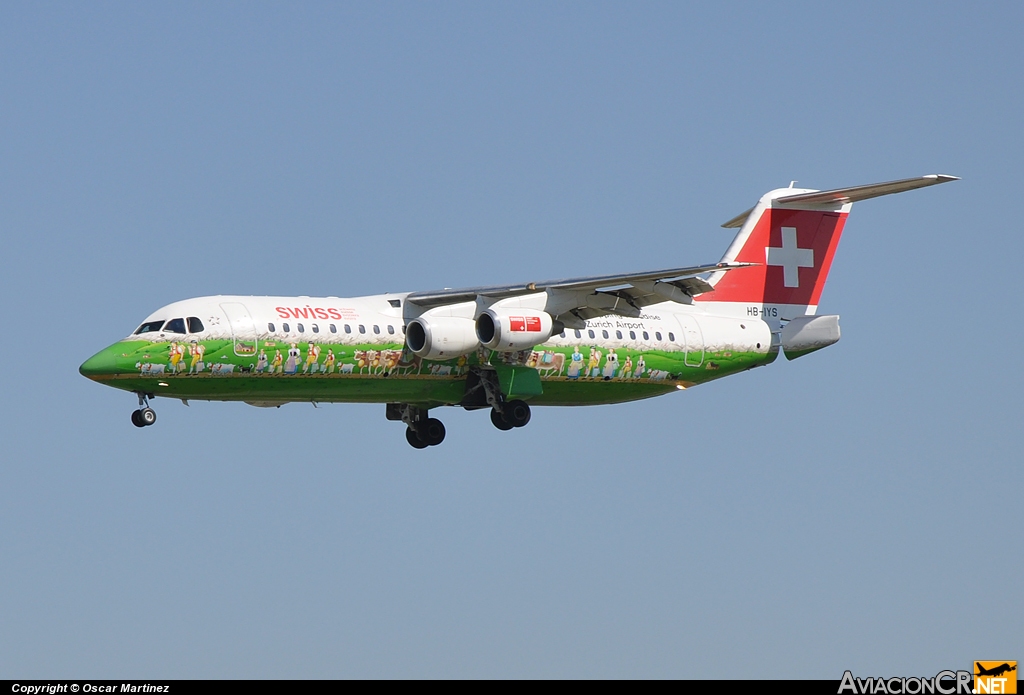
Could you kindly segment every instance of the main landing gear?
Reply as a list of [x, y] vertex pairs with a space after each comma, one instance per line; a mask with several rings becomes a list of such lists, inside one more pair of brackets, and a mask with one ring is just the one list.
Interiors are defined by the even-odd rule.
[[139, 409], [132, 412], [131, 417], [132, 424], [140, 428], [152, 425], [156, 422], [157, 417], [155, 411], [149, 406], [148, 399], [148, 394], [138, 393], [139, 403]]
[[473, 390], [482, 389], [486, 403], [491, 407], [490, 419], [493, 425], [500, 430], [505, 431], [524, 426], [529, 423], [531, 416], [531, 411], [529, 406], [525, 401], [517, 400], [506, 401], [501, 389], [496, 375], [492, 370], [477, 372], [477, 381], [473, 386]]
[[500, 430], [507, 431], [515, 428], [522, 427], [529, 423], [531, 416], [531, 411], [529, 405], [525, 402], [521, 400], [513, 400], [502, 404], [502, 411], [492, 407], [490, 418], [493, 425]]
[[[459, 405], [468, 410], [489, 409], [492, 424], [500, 430], [506, 431], [527, 425], [531, 418], [531, 408], [525, 401], [517, 399], [505, 401], [495, 370], [475, 368], [470, 371], [467, 378], [466, 393]], [[445, 428], [439, 419], [429, 417], [427, 408], [403, 403], [387, 403], [385, 412], [387, 420], [404, 422], [407, 426], [406, 441], [417, 450], [440, 444], [445, 439]]]
[[417, 426], [411, 425], [407, 427], [406, 434], [406, 438], [409, 444], [417, 449], [423, 449], [429, 446], [435, 446], [439, 444], [444, 440], [446, 432], [443, 424], [439, 419], [433, 418], [428, 418]]
[[399, 420], [407, 424], [406, 437], [408, 443], [416, 449], [422, 449], [442, 443], [446, 434], [445, 427], [439, 419], [429, 417], [426, 409], [406, 404], [389, 403], [386, 407], [386, 417], [390, 420]]
[[506, 401], [495, 370], [476, 367], [471, 369], [467, 376], [466, 391], [460, 405], [468, 410], [491, 408], [490, 418], [493, 425], [500, 430], [505, 431], [524, 426], [530, 422], [531, 410], [526, 402], [518, 399]]

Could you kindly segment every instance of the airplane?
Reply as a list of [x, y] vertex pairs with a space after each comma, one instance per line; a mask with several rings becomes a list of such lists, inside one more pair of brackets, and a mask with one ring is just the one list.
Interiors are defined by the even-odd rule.
[[997, 677], [1002, 675], [1005, 673], [1016, 670], [1016, 665], [1011, 666], [1009, 663], [1004, 663], [998, 666], [988, 669], [981, 666], [980, 662], [976, 662], [976, 676], [990, 676]]
[[405, 423], [407, 443], [419, 450], [442, 443], [445, 425], [429, 413], [442, 405], [489, 410], [492, 424], [503, 432], [528, 424], [533, 406], [575, 406], [619, 403], [662, 395], [772, 363], [781, 351], [789, 361], [836, 343], [840, 339], [839, 315], [817, 315], [818, 303], [852, 203], [956, 180], [952, 175], [932, 175], [827, 191], [789, 187], [769, 191], [752, 207], [721, 226], [739, 231], [718, 263], [651, 271], [514, 284], [345, 298], [214, 296], [182, 300], [153, 311], [133, 333], [87, 359], [79, 369], [88, 379], [136, 394], [139, 406], [130, 417], [138, 428], [154, 425], [157, 416], [150, 403], [157, 396], [182, 400], [241, 401], [261, 408], [295, 402], [384, 403], [386, 419]]

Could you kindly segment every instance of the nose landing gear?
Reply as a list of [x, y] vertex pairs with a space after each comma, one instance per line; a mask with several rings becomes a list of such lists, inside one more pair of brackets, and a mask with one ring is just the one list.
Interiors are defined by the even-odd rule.
[[155, 411], [149, 406], [148, 399], [148, 394], [142, 393], [138, 393], [139, 403], [139, 409], [132, 412], [131, 417], [132, 424], [140, 428], [152, 425], [156, 422], [157, 417]]

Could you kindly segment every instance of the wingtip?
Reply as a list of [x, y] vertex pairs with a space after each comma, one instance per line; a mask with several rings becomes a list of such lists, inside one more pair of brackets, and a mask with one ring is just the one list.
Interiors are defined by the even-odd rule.
[[938, 182], [946, 182], [950, 181], [961, 180], [961, 177], [951, 175], [941, 174], [930, 174], [925, 176], [922, 178], [934, 179]]

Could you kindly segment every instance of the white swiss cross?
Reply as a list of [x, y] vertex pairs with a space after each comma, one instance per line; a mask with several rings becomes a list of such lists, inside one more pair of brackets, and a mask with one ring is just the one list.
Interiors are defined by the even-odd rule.
[[767, 266], [782, 266], [784, 270], [784, 287], [799, 287], [799, 280], [798, 267], [814, 267], [813, 254], [813, 249], [806, 249], [797, 247], [797, 231], [795, 227], [781, 227], [782, 247], [766, 247]]

